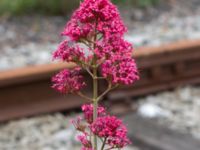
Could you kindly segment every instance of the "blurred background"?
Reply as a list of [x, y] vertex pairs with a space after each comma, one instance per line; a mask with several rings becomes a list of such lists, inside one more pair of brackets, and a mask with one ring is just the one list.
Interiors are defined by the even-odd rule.
[[[0, 70], [2, 70], [36, 64], [42, 64], [51, 62], [51, 53], [55, 48], [60, 39], [59, 34], [63, 29], [73, 10], [79, 6], [79, 0], [75, 0], [71, 2], [67, 0], [48, 0], [48, 2], [39, 0], [0, 0], [0, 35], [1, 33], [0, 42], [1, 51], [0, 62]], [[189, 2], [185, 0], [130, 0], [114, 0], [113, 2], [117, 4], [121, 12], [122, 17], [129, 29], [126, 38], [133, 43], [134, 43], [135, 47], [150, 45], [159, 45], [163, 43], [166, 43], [183, 39], [192, 39], [200, 37], [199, 16], [198, 17], [199, 9], [199, 0], [193, 0]]]
[[[135, 89], [131, 86], [124, 90], [123, 88], [107, 96], [106, 99], [118, 99], [116, 95], [120, 93], [120, 100], [116, 101], [104, 102], [105, 105], [114, 105], [109, 109], [112, 113], [120, 115], [130, 126], [130, 135], [136, 142], [126, 149], [135, 150], [199, 150], [200, 136], [200, 88], [198, 85], [200, 82], [200, 15], [200, 0], [112, 0], [119, 8], [123, 20], [128, 27], [128, 32], [124, 37], [134, 45], [135, 51], [138, 55], [135, 56], [138, 61], [141, 78]], [[52, 53], [62, 39], [60, 34], [73, 11], [79, 6], [80, 0], [0, 0], [0, 110], [0, 150], [62, 150], [79, 149], [80, 145], [75, 140], [75, 132], [69, 123], [70, 119], [80, 113], [79, 106], [81, 102], [68, 103], [63, 101], [77, 98], [66, 96], [61, 98], [50, 89], [50, 76], [60, 69], [67, 66], [52, 61]], [[155, 135], [145, 133], [143, 128], [154, 131], [159, 133]], [[158, 135], [166, 137], [158, 142]], [[169, 51], [172, 49], [176, 51], [172, 55]], [[155, 51], [159, 52], [158, 56], [154, 56]], [[144, 125], [153, 123], [153, 125], [148, 127]], [[150, 138], [154, 139], [150, 142], [145, 139]], [[167, 148], [166, 143], [173, 146]], [[133, 136], [141, 134], [141, 137]], [[138, 124], [131, 124], [134, 122], [138, 122]], [[56, 102], [55, 103], [55, 99], [60, 99]]]

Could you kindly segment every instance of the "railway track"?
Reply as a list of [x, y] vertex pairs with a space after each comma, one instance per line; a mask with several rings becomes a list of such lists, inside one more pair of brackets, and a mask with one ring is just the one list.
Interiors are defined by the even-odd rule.
[[[132, 86], [126, 87], [122, 87], [109, 93], [105, 98], [114, 103], [121, 100], [127, 100], [129, 103], [132, 99], [132, 97], [141, 96], [150, 93], [152, 93], [188, 84], [196, 84], [200, 83], [200, 40], [195, 41], [183, 41], [157, 47], [145, 47], [135, 50], [133, 58], [135, 58], [140, 70], [141, 80], [137, 82]], [[78, 97], [73, 95], [62, 95], [51, 89], [51, 82], [50, 80], [51, 76], [63, 68], [71, 68], [75, 66], [73, 64], [69, 64], [57, 63], [59, 64], [54, 64], [35, 66], [0, 72], [0, 121], [5, 121], [11, 119], [39, 114], [72, 109], [79, 107], [85, 101]], [[83, 72], [87, 81], [89, 86], [84, 91], [86, 94], [91, 95], [91, 79]], [[100, 85], [100, 90], [104, 89], [106, 85], [102, 82]]]

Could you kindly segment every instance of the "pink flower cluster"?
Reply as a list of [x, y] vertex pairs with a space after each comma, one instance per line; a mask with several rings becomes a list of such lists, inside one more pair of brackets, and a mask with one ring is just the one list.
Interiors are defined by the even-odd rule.
[[130, 140], [127, 137], [127, 131], [126, 127], [122, 124], [122, 121], [118, 119], [114, 116], [107, 116], [103, 117], [99, 117], [95, 122], [94, 121], [90, 127], [92, 132], [100, 137], [108, 140], [108, 143], [111, 147], [116, 148], [122, 148], [129, 144], [130, 144]]
[[53, 85], [52, 87], [62, 93], [71, 93], [69, 92], [73, 93], [78, 91], [84, 87], [86, 86], [85, 82], [83, 82], [83, 77], [84, 76], [80, 75], [80, 68], [78, 67], [74, 68], [73, 70], [69, 70], [65, 69], [63, 70], [52, 78]]
[[[134, 83], [135, 81], [139, 79], [137, 68], [135, 62], [132, 58], [132, 46], [130, 43], [123, 39], [124, 35], [127, 30], [123, 23], [118, 10], [109, 0], [84, 0], [80, 3], [80, 7], [73, 13], [71, 20], [67, 24], [62, 34], [62, 35], [67, 37], [67, 40], [63, 41], [53, 55], [54, 59], [60, 59], [66, 62], [73, 62], [79, 65], [83, 64], [87, 66], [93, 66], [92, 62], [97, 62], [101, 70], [101, 75], [109, 79], [114, 84], [124, 84], [126, 85]], [[61, 82], [59, 87], [58, 82], [57, 81], [54, 87], [58, 87], [61, 92], [64, 90], [63, 84]], [[81, 89], [83, 83], [79, 83], [79, 81], [73, 81], [78, 84], [76, 89]], [[87, 53], [80, 45], [84, 43], [88, 50]], [[67, 76], [60, 73], [58, 76]], [[66, 71], [61, 72], [66, 74]], [[90, 55], [86, 54], [90, 52]], [[75, 80], [80, 78], [74, 78]], [[75, 90], [73, 89], [71, 91]]]
[[111, 0], [84, 0], [80, 5], [79, 9], [76, 10], [72, 16], [72, 18], [68, 23], [62, 35], [68, 36], [73, 40], [78, 41], [83, 38], [83, 39], [87, 38], [90, 39], [95, 33], [96, 35], [95, 30], [99, 33], [100, 33], [106, 36], [106, 37], [116, 33], [122, 35], [126, 30], [125, 26], [124, 26], [122, 21], [121, 21], [119, 13], [117, 9], [110, 1]]
[[130, 43], [126, 41], [118, 35], [114, 35], [107, 38], [102, 39], [104, 40], [98, 41], [97, 40], [96, 46], [95, 53], [99, 58], [100, 59], [102, 58], [109, 59], [116, 55], [121, 55], [122, 57], [122, 55], [126, 56], [131, 57], [132, 53], [132, 49], [133, 49], [131, 44]]
[[107, 78], [111, 80], [113, 84], [123, 84], [127, 85], [131, 84], [135, 81], [139, 79], [139, 78], [136, 65], [134, 60], [132, 58], [128, 57], [114, 56], [116, 57], [114, 57], [110, 59], [105, 61], [102, 65], [102, 75]]
[[92, 145], [91, 141], [89, 141], [85, 135], [79, 135], [77, 138], [81, 143], [83, 146], [81, 150], [92, 150]]
[[[132, 45], [124, 39], [124, 35], [127, 30], [123, 23], [118, 10], [111, 2], [111, 0], [84, 0], [80, 3], [80, 7], [73, 13], [72, 17], [61, 34], [67, 38], [61, 43], [53, 54], [53, 59], [58, 59], [62, 61], [75, 63], [78, 67], [70, 70], [66, 69], [60, 72], [52, 78], [53, 88], [62, 93], [76, 93], [81, 96], [96, 103], [110, 90], [114, 87], [120, 85], [128, 85], [133, 83], [139, 79], [138, 72], [134, 59], [132, 57]], [[76, 138], [82, 143], [82, 150], [97, 150], [96, 136], [103, 141], [101, 149], [120, 149], [131, 143], [127, 136], [127, 130], [122, 121], [113, 116], [107, 115], [105, 108], [100, 106], [96, 108], [92, 104], [82, 105], [83, 116], [71, 121], [72, 123], [81, 134]], [[90, 74], [93, 79], [93, 83], [94, 83], [100, 79], [106, 79], [108, 82], [108, 89], [100, 95], [96, 94], [98, 91], [96, 84], [94, 84], [94, 99], [88, 97], [79, 91], [84, 88], [86, 84], [83, 79], [83, 77], [80, 73], [82, 68], [86, 70]]]
[[78, 45], [71, 41], [67, 40], [66, 40], [62, 42], [61, 43], [56, 51], [54, 52], [53, 57], [55, 59], [60, 59], [67, 62], [74, 62], [81, 61], [85, 61], [85, 57], [84, 53], [83, 48], [80, 48], [79, 45]]
[[[78, 140], [82, 143], [82, 150], [92, 150], [92, 142], [91, 142], [89, 137], [91, 132], [96, 135], [103, 140], [105, 140], [105, 144], [111, 149], [118, 148], [122, 148], [126, 146], [131, 143], [127, 136], [127, 130], [125, 126], [123, 125], [122, 121], [118, 119], [114, 116], [111, 116], [107, 114], [104, 107], [98, 107], [98, 118], [92, 122], [91, 123], [93, 107], [91, 104], [85, 104], [87, 105], [83, 105], [82, 108], [84, 114], [84, 118], [86, 122], [86, 125], [83, 120], [82, 118], [81, 120], [79, 116], [77, 120], [77, 121], [73, 121], [74, 126], [75, 124], [75, 128], [79, 130], [82, 134], [78, 136]], [[74, 124], [74, 122], [75, 122], [77, 123]], [[88, 121], [89, 119], [89, 123]]]
[[90, 127], [93, 133], [94, 133], [100, 137], [104, 137], [105, 138], [114, 136], [117, 129], [122, 123], [122, 122], [115, 117], [113, 116], [105, 116], [103, 117], [99, 117], [95, 120]]
[[[82, 105], [82, 110], [84, 114], [84, 118], [90, 125], [93, 121], [93, 105], [91, 104], [87, 105]], [[97, 110], [98, 117], [103, 116], [107, 115], [106, 114], [105, 108], [104, 107], [100, 107], [100, 105]]]
[[131, 140], [130, 142], [129, 138], [127, 138], [127, 129], [124, 125], [120, 125], [122, 126], [118, 127], [114, 135], [114, 136], [109, 137], [108, 139], [108, 143], [111, 147], [122, 148], [128, 145], [129, 144], [131, 144]]

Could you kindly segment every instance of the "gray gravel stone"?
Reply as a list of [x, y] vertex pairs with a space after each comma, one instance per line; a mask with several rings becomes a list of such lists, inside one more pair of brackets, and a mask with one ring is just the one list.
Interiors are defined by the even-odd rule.
[[[11, 121], [5, 124], [0, 125], [0, 149], [3, 150], [80, 150], [80, 143], [76, 141], [76, 137], [77, 133], [74, 128], [69, 122], [70, 118], [74, 117], [72, 116], [66, 117], [59, 113], [52, 115], [47, 115], [23, 119], [16, 121]], [[123, 150], [139, 150], [138, 148], [134, 147], [128, 147]]]
[[[155, 119], [160, 123], [172, 129], [177, 130], [184, 133], [190, 133], [195, 137], [200, 139], [200, 87], [185, 87], [183, 88], [179, 88], [173, 91], [169, 92], [163, 92], [156, 95], [147, 96], [147, 97], [139, 99], [139, 105], [138, 112], [141, 116], [146, 117], [150, 117]], [[148, 105], [152, 106], [151, 109], [147, 109], [149, 108], [144, 106]], [[151, 115], [153, 111], [154, 113], [155, 114]], [[164, 114], [166, 115], [161, 115]]]

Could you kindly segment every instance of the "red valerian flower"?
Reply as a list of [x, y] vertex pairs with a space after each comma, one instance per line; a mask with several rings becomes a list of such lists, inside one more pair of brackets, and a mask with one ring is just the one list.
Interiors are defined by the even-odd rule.
[[127, 130], [125, 126], [124, 125], [120, 125], [122, 126], [118, 129], [117, 130], [114, 135], [108, 138], [108, 144], [112, 147], [118, 148], [122, 148], [128, 145], [129, 144], [131, 144], [131, 142], [127, 136]]
[[80, 69], [81, 68], [77, 67], [71, 70], [65, 69], [60, 72], [53, 77], [52, 79], [53, 85], [52, 87], [58, 91], [62, 93], [72, 93], [77, 92], [82, 89], [86, 85], [84, 81], [83, 82], [83, 77], [84, 76], [80, 75]]
[[90, 126], [91, 131], [96, 135], [101, 138], [107, 139], [109, 145], [113, 148], [122, 148], [131, 143], [127, 136], [127, 131], [126, 127], [122, 124], [122, 121], [118, 119], [114, 116], [105, 116], [103, 117], [98, 117]]
[[92, 145], [91, 141], [88, 140], [86, 135], [79, 135], [77, 138], [81, 143], [83, 145], [82, 150], [92, 150]]
[[59, 45], [57, 50], [53, 53], [53, 58], [56, 59], [60, 59], [67, 62], [71, 62], [84, 61], [86, 59], [83, 48], [82, 48], [78, 45], [75, 44], [75, 43], [68, 40], [63, 41], [60, 45]]
[[97, 42], [96, 45], [95, 53], [99, 58], [100, 59], [105, 58], [103, 59], [108, 59], [116, 55], [120, 56], [118, 55], [124, 56], [131, 57], [133, 48], [131, 44], [123, 39], [124, 38], [119, 37], [119, 35], [115, 35], [117, 36], [112, 36], [107, 39], [105, 38], [102, 40]]
[[124, 25], [119, 15], [115, 18], [113, 18], [113, 19], [106, 22], [99, 22], [97, 28], [98, 31], [104, 35], [104, 38], [109, 38], [113, 36], [114, 35], [116, 35], [123, 36], [126, 31], [127, 33], [127, 29]]
[[[53, 85], [52, 87], [62, 93], [76, 93], [80, 96], [92, 101], [91, 98], [79, 92], [86, 85], [80, 72], [81, 68], [86, 70], [94, 80], [104, 79], [108, 81], [108, 89], [100, 95], [94, 95], [99, 97], [93, 100], [96, 103], [110, 90], [119, 85], [128, 85], [133, 83], [140, 78], [139, 77], [137, 67], [133, 58], [132, 57], [132, 45], [124, 39], [124, 35], [127, 30], [121, 18], [117, 7], [111, 3], [111, 0], [83, 0], [80, 4], [80, 6], [73, 14], [70, 20], [65, 27], [64, 31], [62, 32], [62, 36], [66, 36], [66, 40], [61, 43], [53, 55], [53, 59], [59, 59], [65, 62], [72, 62], [79, 66], [81, 66], [71, 70], [65, 69], [52, 78]], [[78, 136], [78, 140], [83, 144], [81, 150], [97, 150], [96, 136], [97, 137], [104, 141], [101, 148], [116, 149], [116, 148], [120, 149], [131, 143], [127, 136], [127, 130], [122, 121], [113, 116], [107, 115], [104, 107], [94, 105], [90, 104], [82, 105], [83, 117], [77, 119], [72, 121], [76, 129], [82, 133], [82, 135]], [[98, 93], [98, 89], [95, 85], [93, 94]], [[93, 119], [93, 116], [97, 116], [97, 118]], [[100, 70], [100, 73], [97, 71]]]
[[[90, 125], [93, 121], [93, 105], [91, 104], [84, 104], [86, 105], [82, 105], [82, 109], [84, 116], [84, 118]], [[106, 114], [105, 108], [100, 106], [99, 106], [97, 110], [98, 112], [98, 117], [103, 116], [107, 115]]]
[[90, 23], [84, 24], [79, 21], [78, 20], [75, 16], [75, 13], [72, 18], [67, 24], [64, 30], [61, 34], [62, 36], [66, 36], [71, 37], [69, 38], [73, 41], [79, 41], [80, 39], [84, 39], [88, 37], [90, 33], [94, 32], [93, 31], [94, 25]]
[[115, 5], [114, 5], [109, 1], [111, 0], [84, 0], [80, 5], [79, 9], [76, 10], [72, 16], [71, 20], [67, 23], [65, 29], [62, 33], [62, 35], [70, 37], [73, 40], [78, 41], [81, 39], [88, 39], [98, 32], [98, 34], [100, 33], [104, 35], [106, 37], [116, 34], [122, 35], [126, 32], [126, 28], [123, 23], [119, 14], [119, 12]]
[[100, 21], [106, 21], [111, 20], [119, 15], [119, 14], [116, 7], [109, 1], [111, 0], [84, 0], [83, 4], [82, 2], [79, 9], [75, 12], [77, 17], [78, 18], [79, 18], [81, 22], [85, 23], [95, 21], [97, 18], [99, 22]]
[[130, 57], [124, 57], [120, 55], [121, 56], [117, 56], [110, 58], [112, 59], [107, 60], [103, 63], [101, 67], [101, 71], [103, 76], [110, 79], [111, 80], [113, 84], [121, 84], [128, 85], [133, 83], [137, 80], [139, 79], [138, 73], [135, 61]]
[[91, 124], [92, 116], [93, 106], [89, 104], [85, 105], [83, 105], [82, 108], [84, 114], [84, 118], [78, 117], [77, 120], [73, 120], [72, 122], [77, 130], [81, 132], [82, 134], [78, 136], [77, 137], [79, 141], [80, 141], [82, 145], [82, 149], [80, 150], [92, 150], [92, 142], [89, 140], [92, 133], [96, 135], [103, 140], [105, 140], [105, 142], [108, 147], [109, 144], [110, 149], [121, 148], [125, 147], [126, 146], [131, 143], [128, 137], [127, 136], [127, 128], [123, 125], [122, 121], [114, 116], [107, 115], [104, 107], [98, 107], [98, 116], [96, 120], [94, 120]]
[[94, 134], [99, 136], [100, 137], [109, 138], [107, 137], [114, 136], [118, 128], [121, 126], [122, 122], [122, 121], [118, 119], [114, 116], [107, 116], [103, 117], [99, 117], [91, 124], [90, 128], [91, 130]]

